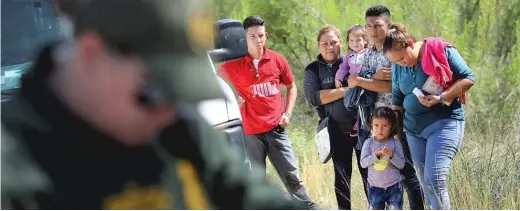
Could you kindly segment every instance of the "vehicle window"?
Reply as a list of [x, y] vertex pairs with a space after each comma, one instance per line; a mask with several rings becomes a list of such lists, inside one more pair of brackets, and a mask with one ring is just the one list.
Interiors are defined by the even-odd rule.
[[47, 42], [60, 39], [59, 26], [59, 22], [54, 13], [52, 0], [1, 0], [1, 90], [19, 88], [19, 81], [21, 74], [29, 68], [40, 47]]

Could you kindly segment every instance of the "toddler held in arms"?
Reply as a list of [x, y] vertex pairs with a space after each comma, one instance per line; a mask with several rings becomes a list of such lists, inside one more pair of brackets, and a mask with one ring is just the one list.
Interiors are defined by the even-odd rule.
[[361, 66], [361, 62], [364, 54], [366, 51], [368, 43], [368, 35], [363, 26], [357, 24], [348, 29], [347, 34], [348, 48], [349, 46], [350, 53], [345, 56], [335, 76], [335, 84], [336, 88], [342, 87], [344, 80], [347, 75], [354, 74], [359, 74]]

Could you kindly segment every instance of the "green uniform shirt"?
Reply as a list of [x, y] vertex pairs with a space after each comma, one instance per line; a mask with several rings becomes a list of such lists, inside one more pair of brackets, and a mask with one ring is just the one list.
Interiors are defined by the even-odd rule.
[[214, 131], [196, 111], [185, 110], [188, 114], [175, 124], [164, 130], [155, 140], [144, 146], [133, 148], [124, 147], [114, 140], [96, 130], [72, 114], [47, 88], [44, 82], [46, 77], [53, 67], [49, 49], [45, 49], [39, 59], [33, 73], [24, 77], [21, 90], [9, 102], [2, 104], [1, 205], [2, 209], [166, 209], [305, 209], [306, 206], [285, 199], [279, 188], [269, 184], [263, 173], [254, 168], [251, 174], [243, 164], [243, 158], [239, 152], [228, 144], [222, 135]]

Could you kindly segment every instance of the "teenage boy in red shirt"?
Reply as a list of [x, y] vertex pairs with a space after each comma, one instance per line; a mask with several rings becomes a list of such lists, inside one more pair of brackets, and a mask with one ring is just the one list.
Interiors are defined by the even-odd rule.
[[[243, 26], [246, 31], [248, 50], [248, 55], [242, 58], [224, 63], [218, 74], [233, 85], [239, 96], [241, 114], [247, 139], [247, 146], [249, 157], [265, 169], [266, 157], [269, 156], [271, 162], [276, 169], [285, 186], [293, 199], [306, 203], [310, 209], [315, 209], [316, 205], [311, 199], [299, 176], [299, 172], [296, 157], [285, 129], [289, 123], [292, 111], [295, 105], [297, 90], [293, 74], [287, 61], [283, 55], [266, 48], [265, 44], [268, 34], [265, 29], [265, 22], [260, 16], [249, 16], [243, 21]], [[282, 85], [286, 86], [287, 92], [284, 111], [284, 102], [281, 92]]]

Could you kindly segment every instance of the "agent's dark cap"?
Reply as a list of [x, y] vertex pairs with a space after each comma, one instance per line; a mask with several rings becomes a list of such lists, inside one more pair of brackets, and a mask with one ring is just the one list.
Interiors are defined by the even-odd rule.
[[203, 2], [199, 0], [60, 0], [66, 2], [64, 9], [74, 23], [74, 33], [78, 34], [88, 30], [96, 31], [109, 46], [116, 50], [139, 55], [145, 62], [150, 72], [150, 83], [154, 83], [154, 87], [159, 87], [169, 101], [181, 101], [196, 102], [209, 99], [223, 98], [224, 96], [212, 67], [204, 53], [204, 47], [211, 47], [213, 23], [211, 16], [200, 6]]

